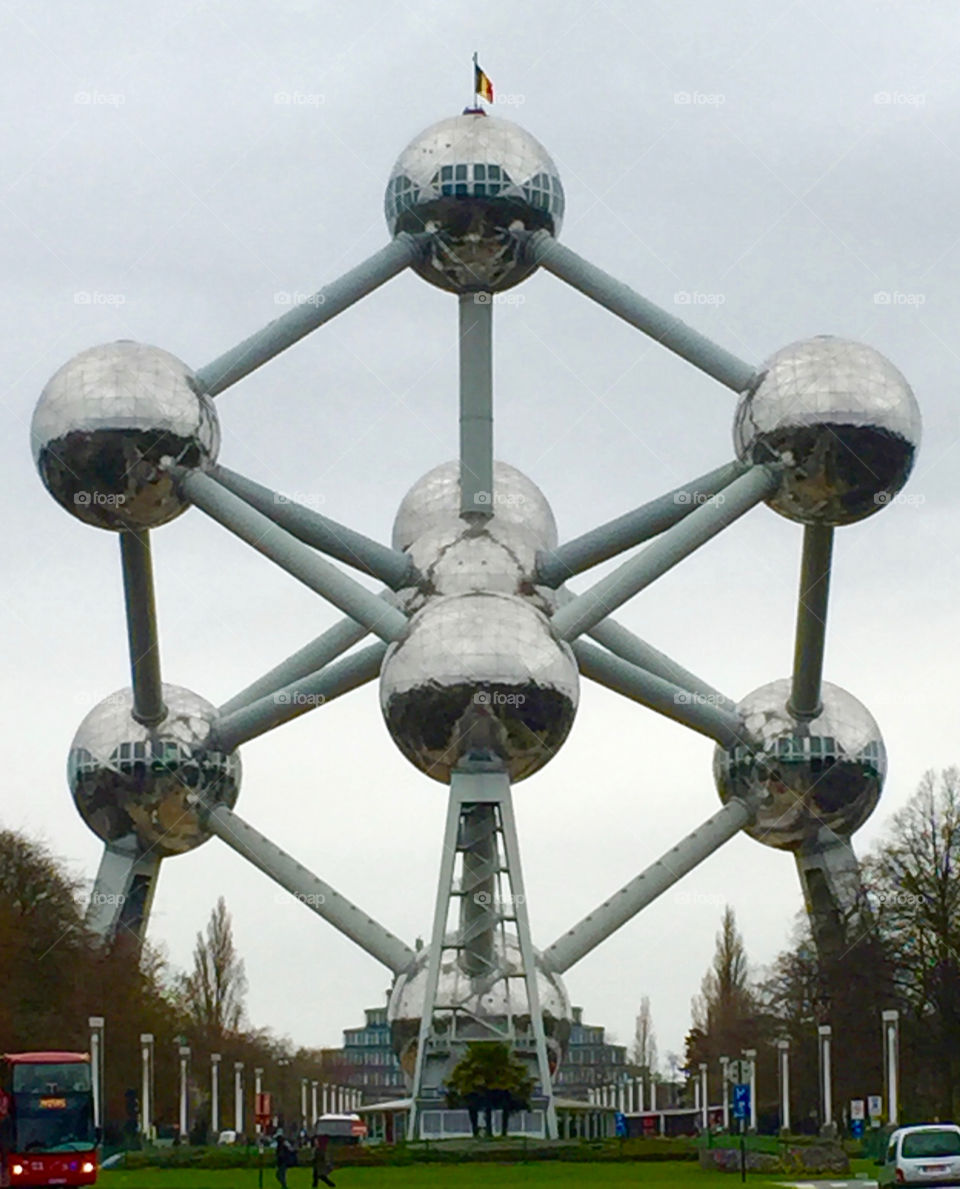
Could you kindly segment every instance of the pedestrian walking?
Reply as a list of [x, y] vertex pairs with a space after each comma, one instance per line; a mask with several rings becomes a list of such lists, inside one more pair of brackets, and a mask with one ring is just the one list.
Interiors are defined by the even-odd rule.
[[334, 1169], [328, 1155], [329, 1137], [325, 1135], [316, 1135], [314, 1139], [313, 1162], [313, 1189], [317, 1189], [320, 1183], [329, 1186], [336, 1186], [334, 1182], [327, 1175]]

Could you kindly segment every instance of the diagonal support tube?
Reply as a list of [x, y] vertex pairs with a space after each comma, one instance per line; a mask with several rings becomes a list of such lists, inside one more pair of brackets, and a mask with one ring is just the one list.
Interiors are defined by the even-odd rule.
[[211, 739], [221, 751], [230, 752], [238, 746], [373, 680], [378, 676], [386, 649], [386, 644], [377, 643], [331, 663], [313, 675], [301, 679], [215, 720], [211, 728]]
[[548, 232], [541, 230], [530, 235], [527, 249], [532, 260], [608, 310], [626, 321], [737, 393], [745, 391], [756, 377], [755, 369], [677, 318], [555, 240]]
[[587, 633], [592, 639], [603, 646], [620, 659], [647, 671], [715, 705], [731, 711], [735, 708], [735, 702], [652, 646], [612, 618], [605, 618]]
[[153, 581], [150, 537], [147, 530], [125, 530], [120, 531], [120, 543], [133, 695], [133, 719], [147, 726], [155, 726], [164, 719], [167, 712], [163, 701], [158, 633]]
[[460, 466], [461, 516], [487, 519], [493, 515], [493, 425], [492, 400], [492, 296], [486, 293], [464, 293], [459, 299]]
[[251, 704], [266, 695], [278, 692], [288, 685], [317, 671], [344, 653], [369, 634], [367, 628], [350, 618], [344, 618], [266, 673], [219, 707], [218, 714], [223, 718], [235, 711]]
[[562, 545], [550, 552], [541, 553], [537, 559], [538, 582], [554, 589], [567, 579], [658, 535], [683, 519], [692, 511], [744, 473], [748, 466], [740, 462], [730, 462]]
[[569, 641], [586, 632], [627, 601], [773, 492], [780, 481], [773, 470], [764, 466], [755, 466], [660, 536], [639, 554], [623, 563], [615, 570], [584, 593], [557, 610], [552, 620], [556, 636]]
[[226, 806], [220, 805], [208, 810], [204, 818], [210, 830], [229, 846], [345, 935], [394, 973], [400, 973], [414, 961], [415, 954], [406, 944], [286, 853]]
[[755, 806], [735, 797], [720, 810], [644, 871], [548, 947], [543, 954], [543, 963], [550, 969], [562, 974], [593, 950], [623, 925], [718, 849], [754, 818]]
[[216, 396], [405, 269], [418, 256], [421, 238], [402, 233], [381, 250], [309, 298], [197, 371], [194, 377], [201, 390], [212, 396]]
[[810, 719], [817, 717], [821, 710], [821, 690], [834, 530], [830, 525], [807, 525], [804, 530], [792, 686], [788, 711], [797, 718]]
[[417, 571], [409, 555], [378, 542], [225, 467], [215, 466], [208, 472], [217, 482], [304, 543], [386, 583], [393, 590], [416, 582]]
[[384, 640], [390, 641], [399, 637], [406, 629], [407, 620], [403, 613], [325, 560], [218, 483], [204, 472], [170, 464], [169, 469], [185, 497], [258, 551]]
[[648, 671], [637, 667], [587, 642], [575, 641], [572, 646], [582, 674], [594, 681], [712, 739], [725, 748], [744, 743], [744, 729], [740, 718], [733, 712], [710, 701], [704, 696], [679, 687]]

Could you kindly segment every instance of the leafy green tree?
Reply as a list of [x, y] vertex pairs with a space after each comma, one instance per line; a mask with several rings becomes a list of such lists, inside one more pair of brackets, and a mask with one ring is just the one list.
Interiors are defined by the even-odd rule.
[[478, 1041], [468, 1043], [466, 1052], [447, 1079], [447, 1100], [450, 1107], [465, 1107], [468, 1111], [475, 1136], [480, 1112], [484, 1111], [487, 1135], [492, 1135], [492, 1114], [494, 1110], [502, 1110], [502, 1135], [507, 1134], [509, 1114], [529, 1108], [534, 1083], [524, 1064], [513, 1055], [508, 1045], [500, 1042]]

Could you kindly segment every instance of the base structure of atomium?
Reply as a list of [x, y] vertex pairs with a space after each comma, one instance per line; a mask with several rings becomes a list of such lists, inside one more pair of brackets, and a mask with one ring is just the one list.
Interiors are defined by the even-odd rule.
[[[69, 753], [68, 774], [77, 809], [106, 846], [90, 909], [90, 924], [109, 942], [126, 932], [142, 938], [162, 858], [184, 853], [216, 835], [386, 966], [395, 977], [389, 1012], [395, 1046], [409, 1081], [409, 1136], [470, 1039], [504, 1039], [530, 1064], [549, 1135], [558, 1132], [552, 1076], [570, 1033], [570, 1007], [561, 975], [739, 831], [794, 854], [818, 946], [833, 953], [863, 924], [858, 865], [849, 839], [877, 805], [887, 764], [876, 721], [855, 697], [821, 680], [834, 530], [885, 507], [906, 482], [919, 444], [920, 416], [911, 390], [895, 367], [868, 346], [827, 336], [795, 342], [753, 368], [557, 242], [565, 201], [556, 168], [538, 141], [511, 123], [470, 110], [427, 129], [401, 154], [386, 190], [389, 245], [305, 302], [196, 372], [160, 349], [125, 341], [89, 349], [62, 367], [42, 392], [31, 427], [35, 460], [49, 493], [80, 521], [119, 533], [133, 685], [96, 706], [81, 723]], [[737, 393], [734, 460], [575, 539], [560, 544], [549, 503], [530, 479], [492, 457], [492, 293], [521, 282], [540, 267], [558, 277]], [[215, 397], [406, 268], [459, 297], [460, 456], [416, 481], [399, 507], [389, 547], [285, 498], [216, 462], [220, 436]], [[449, 786], [449, 806], [430, 946], [416, 952], [235, 814], [240, 778], [239, 745], [376, 678], [387, 728], [402, 753], [426, 775]], [[714, 740], [719, 811], [545, 949], [532, 946], [510, 786], [550, 762], [573, 726], [583, 676]], [[345, 618], [220, 707], [161, 679], [149, 534], [192, 504], [344, 612]], [[611, 616], [638, 592], [760, 502], [804, 527], [793, 673], [734, 702], [619, 624]], [[605, 577], [575, 594], [567, 580], [642, 544]], [[388, 589], [379, 595], [347, 574], [344, 565], [380, 580]]]

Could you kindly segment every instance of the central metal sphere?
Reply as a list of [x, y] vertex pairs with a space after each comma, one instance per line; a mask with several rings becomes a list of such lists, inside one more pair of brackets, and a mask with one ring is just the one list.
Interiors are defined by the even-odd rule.
[[570, 646], [554, 637], [548, 618], [524, 599], [492, 592], [476, 592], [432, 599], [411, 620], [404, 638], [390, 646], [381, 669], [380, 703], [390, 734], [404, 755], [423, 772], [439, 781], [449, 782], [454, 766], [464, 757], [502, 758], [513, 782], [539, 771], [556, 753], [572, 727], [579, 696], [578, 669]]
[[[483, 988], [484, 980], [473, 980], [464, 971], [454, 951], [447, 949], [441, 964], [433, 1019], [436, 1032], [448, 1031], [455, 1004], [458, 1009], [457, 1038], [465, 1044], [469, 1039], [491, 1039], [490, 1030], [478, 1021], [472, 1033], [465, 1021], [470, 1015], [503, 1027], [510, 1021], [517, 1032], [530, 1033], [530, 1013], [525, 984], [521, 978], [501, 979], [488, 988]], [[419, 952], [411, 968], [397, 976], [389, 1000], [387, 1013], [393, 1047], [407, 1076], [413, 1077], [421, 1018], [425, 999], [429, 949]], [[550, 1068], [555, 1070], [568, 1045], [572, 1016], [568, 994], [560, 974], [544, 969], [540, 953], [535, 953], [537, 992], [546, 1035]], [[494, 951], [501, 969], [516, 974], [523, 969], [519, 944], [512, 935], [504, 939], [498, 934]], [[449, 935], [446, 940], [451, 946], [456, 939]], [[454, 1053], [451, 1065], [457, 1060]]]
[[413, 266], [423, 278], [444, 289], [459, 293], [504, 291], [523, 280], [535, 267], [527, 262], [517, 232], [542, 230], [558, 235], [564, 211], [564, 193], [556, 168], [543, 146], [519, 125], [475, 111], [435, 123], [415, 138], [400, 155], [391, 174], [385, 195], [385, 215], [390, 232], [435, 233], [428, 255]]
[[168, 716], [153, 728], [132, 718], [133, 698], [129, 688], [109, 696], [86, 715], [76, 733], [68, 756], [68, 783], [81, 816], [94, 833], [108, 844], [134, 836], [140, 848], [162, 856], [186, 853], [209, 838], [196, 804], [198, 794], [211, 803], [236, 804], [242, 767], [238, 753], [225, 754], [209, 747], [207, 740], [216, 709], [211, 703], [182, 687], [164, 684], [162, 690]]
[[787, 710], [791, 681], [782, 678], [758, 689], [737, 704], [746, 737], [757, 742], [755, 747], [745, 743], [728, 750], [716, 748], [713, 772], [722, 801], [735, 797], [762, 797], [761, 809], [747, 831], [754, 839], [776, 848], [792, 850], [815, 838], [823, 828], [847, 837], [865, 822], [877, 805], [887, 769], [886, 752], [878, 725], [864, 705], [842, 688], [823, 682], [821, 714], [809, 721], [796, 719]]

